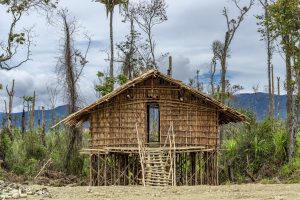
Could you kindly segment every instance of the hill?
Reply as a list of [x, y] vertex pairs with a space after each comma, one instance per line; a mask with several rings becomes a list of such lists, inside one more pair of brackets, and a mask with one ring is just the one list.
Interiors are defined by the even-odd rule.
[[[239, 110], [241, 109], [251, 111], [256, 115], [257, 120], [261, 120], [265, 118], [266, 118], [268, 110], [268, 94], [266, 93], [242, 93], [244, 94], [239, 94], [235, 96], [234, 100], [231, 102], [231, 106]], [[280, 117], [285, 119], [286, 117], [286, 111], [285, 107], [286, 103], [286, 95], [281, 95], [280, 98]], [[275, 104], [275, 116], [277, 113], [277, 109], [278, 97], [276, 94], [274, 98]]]
[[[67, 115], [67, 111], [68, 109], [67, 105], [62, 105], [64, 106], [59, 106], [54, 109], [46, 110], [45, 111], [45, 119], [46, 129], [48, 129], [52, 124], [52, 116], [54, 116], [57, 118], [55, 119], [61, 118]], [[19, 113], [13, 113], [12, 121], [15, 123], [17, 127], [21, 127], [22, 112], [17, 112]], [[38, 115], [42, 116], [41, 115], [42, 111], [40, 110], [36, 110], [35, 113], [35, 125], [39, 124], [38, 123]], [[0, 112], [0, 119], [1, 123], [3, 121], [3, 117], [5, 117], [5, 114]], [[28, 118], [28, 114], [29, 113], [25, 112], [25, 120], [27, 124]]]

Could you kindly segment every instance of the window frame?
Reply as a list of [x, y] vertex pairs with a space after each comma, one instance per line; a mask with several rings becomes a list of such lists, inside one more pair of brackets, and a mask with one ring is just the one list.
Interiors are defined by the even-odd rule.
[[[150, 143], [160, 143], [160, 107], [158, 103], [148, 103], [147, 106], [147, 142]], [[150, 141], [150, 109], [153, 108], [157, 108], [158, 110], [158, 132], [157, 141]]]

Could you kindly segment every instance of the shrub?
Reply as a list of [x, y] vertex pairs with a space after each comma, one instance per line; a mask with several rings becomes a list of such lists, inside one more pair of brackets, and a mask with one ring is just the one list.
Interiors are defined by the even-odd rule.
[[268, 120], [257, 122], [251, 119], [250, 123], [242, 125], [230, 125], [225, 128], [224, 132], [226, 133], [224, 143], [223, 141], [222, 149], [227, 149], [222, 154], [220, 160], [220, 164], [226, 166], [229, 164], [233, 163], [231, 167], [234, 169], [234, 175], [241, 180], [245, 179], [245, 171], [246, 169], [252, 173], [258, 178], [268, 177], [280, 170], [280, 166], [285, 162], [286, 155], [287, 133], [285, 129], [278, 127], [276, 122]]
[[47, 153], [47, 149], [41, 144], [40, 139], [36, 133], [32, 132], [28, 132], [25, 137], [23, 142], [25, 153], [26, 151], [26, 158], [28, 159], [33, 158], [37, 160], [44, 160], [46, 157]]

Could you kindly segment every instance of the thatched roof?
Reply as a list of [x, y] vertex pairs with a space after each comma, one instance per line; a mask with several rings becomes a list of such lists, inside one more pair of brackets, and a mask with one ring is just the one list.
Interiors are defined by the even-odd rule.
[[184, 89], [198, 97], [202, 99], [206, 102], [214, 106], [219, 110], [220, 114], [220, 123], [225, 124], [231, 122], [241, 122], [246, 120], [247, 118], [246, 116], [230, 108], [218, 101], [209, 96], [190, 87], [181, 82], [166, 75], [162, 73], [157, 70], [150, 70], [145, 73], [134, 79], [119, 87], [110, 93], [100, 98], [95, 102], [88, 106], [68, 116], [64, 119], [55, 125], [54, 127], [61, 123], [63, 123], [70, 126], [75, 125], [80, 125], [89, 118], [89, 114], [99, 105], [110, 100], [112, 98], [116, 96], [131, 87], [133, 87], [137, 84], [143, 81], [152, 76], [159, 77]]

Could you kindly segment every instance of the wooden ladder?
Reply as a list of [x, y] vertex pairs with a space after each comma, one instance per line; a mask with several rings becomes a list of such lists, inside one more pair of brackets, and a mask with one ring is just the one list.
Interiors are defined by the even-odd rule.
[[155, 149], [151, 150], [152, 149], [147, 149], [147, 151], [145, 151], [145, 184], [149, 186], [162, 186], [171, 185], [172, 181], [170, 175], [170, 162], [169, 155], [163, 150], [159, 150]]
[[[138, 126], [136, 122], [136, 130], [138, 145], [139, 154], [142, 174], [142, 182], [143, 186], [149, 185], [150, 186], [164, 186], [169, 185], [176, 186], [176, 174], [175, 153], [176, 149], [175, 144], [175, 135], [173, 129], [173, 121], [171, 124], [167, 134], [168, 134], [166, 139], [163, 148], [145, 148], [143, 138], [139, 135]], [[165, 149], [167, 144], [169, 140], [169, 150]]]

